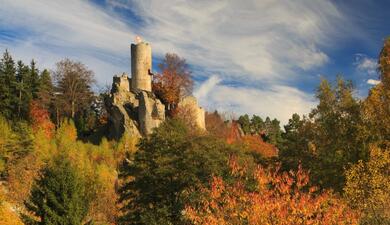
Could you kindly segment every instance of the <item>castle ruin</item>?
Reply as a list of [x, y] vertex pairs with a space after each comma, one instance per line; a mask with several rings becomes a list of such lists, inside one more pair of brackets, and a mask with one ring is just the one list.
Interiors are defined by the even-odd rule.
[[[124, 72], [121, 76], [114, 75], [112, 87], [110, 94], [109, 101], [106, 102], [109, 116], [109, 133], [111, 138], [119, 139], [124, 134], [131, 136], [139, 137], [148, 135], [165, 120], [165, 113], [166, 107], [157, 97], [152, 90], [152, 53], [150, 44], [142, 41], [136, 44], [131, 44], [131, 79]], [[191, 96], [183, 99], [179, 105], [190, 105], [196, 111], [195, 122], [199, 128], [205, 130], [204, 110], [197, 105], [196, 98]]]

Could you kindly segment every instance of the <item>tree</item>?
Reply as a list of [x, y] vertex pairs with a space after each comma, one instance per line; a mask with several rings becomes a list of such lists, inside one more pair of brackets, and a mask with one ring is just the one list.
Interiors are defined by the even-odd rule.
[[32, 129], [36, 132], [40, 130], [44, 132], [47, 138], [51, 138], [53, 136], [54, 132], [55, 125], [51, 122], [50, 117], [48, 111], [39, 104], [37, 100], [33, 100], [29, 106], [30, 110], [29, 115], [32, 127]]
[[0, 116], [0, 177], [4, 176], [7, 168], [7, 164], [10, 160], [15, 151], [17, 151], [18, 147], [18, 139], [17, 135], [11, 128], [8, 122], [4, 117]]
[[381, 82], [370, 90], [368, 96], [363, 103], [363, 108], [362, 113], [364, 120], [366, 132], [369, 133], [369, 139], [368, 141], [372, 143], [389, 140], [390, 138], [390, 72], [390, 37], [385, 42], [381, 52], [379, 56], [378, 67], [379, 65], [380, 78]]
[[33, 99], [37, 99], [38, 98], [38, 94], [40, 87], [40, 82], [39, 71], [37, 67], [36, 68], [36, 63], [33, 59], [30, 64], [29, 76], [29, 80], [28, 80], [31, 94]]
[[150, 137], [141, 139], [138, 150], [135, 154], [134, 158], [127, 161], [121, 170], [120, 177], [124, 183], [120, 190], [120, 201], [123, 205], [122, 211], [123, 215], [120, 219], [122, 224], [184, 224], [182, 214], [185, 204], [197, 200], [197, 188], [201, 185], [206, 185], [213, 174], [225, 177], [229, 174], [227, 163], [231, 155], [236, 155], [241, 160], [248, 159], [247, 166], [251, 165], [249, 158], [244, 156], [239, 150], [228, 145], [222, 141], [209, 136], [191, 136], [186, 126], [181, 122], [177, 120], [168, 120], [159, 127], [155, 131]]
[[54, 89], [50, 73], [49, 71], [45, 69], [41, 73], [39, 83], [39, 90], [37, 95], [40, 103], [45, 109], [49, 110], [51, 106], [54, 95]]
[[191, 76], [191, 72], [187, 63], [186, 64], [186, 60], [173, 53], [167, 53], [163, 61], [159, 64], [159, 68], [161, 73], [155, 75], [153, 82], [153, 90], [156, 94], [163, 102], [163, 103], [168, 105], [168, 109], [172, 110], [175, 108], [182, 97], [190, 95], [192, 93], [193, 83]]
[[346, 167], [357, 162], [359, 159], [363, 159], [367, 157], [367, 150], [364, 146], [359, 137], [359, 125], [361, 124], [360, 105], [353, 97], [353, 87], [350, 82], [346, 82], [339, 77], [335, 88], [332, 88], [326, 80], [322, 81], [317, 93], [317, 97], [320, 102], [318, 106], [310, 114], [313, 124], [312, 128], [314, 132], [309, 144], [317, 163], [312, 164], [313, 179], [318, 180], [321, 187], [332, 187], [339, 191], [341, 191], [345, 181], [344, 171]]
[[30, 90], [29, 73], [29, 67], [25, 65], [22, 61], [18, 61], [17, 63], [16, 78], [16, 85], [18, 101], [17, 107], [18, 106], [17, 114], [19, 119], [23, 118], [27, 118], [29, 103], [32, 97], [31, 94]]
[[266, 141], [276, 146], [281, 142], [281, 136], [280, 121], [279, 122], [276, 118], [271, 121], [272, 120], [268, 117], [267, 117], [264, 123], [265, 129], [265, 141]]
[[289, 121], [284, 127], [284, 131], [282, 134], [282, 143], [278, 146], [279, 150], [279, 157], [282, 164], [282, 168], [288, 171], [293, 168], [297, 168], [301, 161], [306, 168], [311, 168], [309, 163], [314, 161], [314, 155], [310, 148], [310, 140], [312, 140], [313, 134], [312, 124], [303, 116], [302, 120], [298, 114], [293, 114], [291, 119]]
[[256, 170], [253, 175], [256, 182], [256, 186], [255, 190], [249, 190], [243, 185], [247, 177], [244, 175], [248, 172], [234, 161], [230, 162], [231, 168], [231, 173], [239, 178], [238, 181], [231, 183], [218, 176], [214, 176], [209, 187], [204, 187], [200, 203], [192, 205], [188, 204], [184, 214], [192, 224], [199, 225], [203, 224], [216, 225], [239, 224], [257, 225], [258, 224], [290, 225], [301, 224], [358, 224], [358, 213], [348, 208], [344, 202], [329, 192], [316, 193], [316, 188], [308, 185], [309, 179], [309, 175], [299, 167], [297, 172], [279, 172], [278, 168], [269, 170], [259, 167]]
[[9, 206], [8, 202], [5, 201], [5, 196], [2, 190], [0, 192], [0, 224], [5, 225], [23, 225], [22, 221], [21, 221], [16, 212], [13, 212]]
[[246, 114], [244, 115], [239, 117], [238, 121], [237, 121], [240, 125], [244, 133], [249, 135], [250, 133], [251, 135], [251, 124], [249, 116]]
[[80, 62], [73, 61], [69, 59], [64, 59], [56, 64], [56, 69], [53, 73], [55, 80], [58, 93], [56, 100], [58, 102], [57, 109], [61, 108], [57, 112], [62, 111], [67, 117], [75, 118], [76, 113], [80, 112], [86, 108], [89, 107], [93, 99], [93, 93], [90, 86], [94, 83], [94, 73], [90, 70], [83, 64]]
[[373, 225], [390, 224], [390, 210], [389, 206], [390, 202], [390, 147], [382, 149], [378, 146], [373, 145], [370, 150], [370, 157], [369, 161], [365, 162], [361, 160], [350, 168], [346, 173], [346, 184], [344, 188], [344, 196], [348, 199], [351, 206], [362, 211], [363, 213], [363, 219], [362, 224]]
[[215, 111], [211, 113], [210, 112], [206, 112], [205, 117], [206, 131], [207, 129], [208, 133], [212, 135], [220, 138], [225, 140], [228, 138], [229, 130], [227, 123], [224, 118], [224, 115], [222, 115], [217, 111]]
[[339, 77], [336, 85], [332, 86], [327, 80], [322, 80], [317, 91], [317, 96], [319, 103], [316, 108], [312, 110], [308, 118], [301, 120], [297, 116], [293, 116], [282, 135], [285, 138], [280, 145], [281, 151], [281, 159], [285, 163], [283, 167], [288, 170], [300, 161], [305, 169], [310, 169], [311, 173], [311, 181], [323, 188], [333, 188], [337, 191], [341, 191], [345, 182], [345, 177], [344, 172], [350, 165], [355, 163], [360, 159], [366, 159], [368, 155], [361, 129], [362, 123], [362, 117], [360, 113], [360, 103], [353, 96], [353, 87], [351, 83], [345, 81]]
[[79, 174], [76, 168], [71, 165], [70, 161], [66, 156], [60, 155], [55, 158], [52, 163], [44, 168], [40, 176], [35, 182], [32, 188], [29, 200], [25, 202], [25, 206], [31, 215], [23, 215], [24, 224], [38, 224], [47, 225], [51, 224], [74, 225], [81, 225], [88, 211], [89, 200], [86, 197], [85, 184], [83, 179]]
[[14, 118], [18, 103], [16, 95], [16, 70], [14, 61], [7, 49], [3, 55], [3, 57], [0, 62], [0, 111], [2, 115], [8, 119]]
[[255, 133], [259, 135], [263, 134], [262, 133], [265, 129], [265, 125], [263, 120], [260, 116], [254, 115], [253, 115], [250, 122], [251, 124], [251, 128], [254, 132]]

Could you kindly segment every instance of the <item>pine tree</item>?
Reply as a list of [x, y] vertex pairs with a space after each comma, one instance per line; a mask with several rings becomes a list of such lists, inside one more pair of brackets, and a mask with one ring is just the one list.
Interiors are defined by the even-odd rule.
[[246, 113], [244, 116], [240, 116], [238, 120], [238, 122], [241, 126], [242, 129], [244, 133], [248, 135], [251, 134], [251, 128], [250, 124], [251, 125], [249, 116]]
[[71, 165], [70, 161], [66, 156], [60, 155], [54, 159], [52, 163], [47, 166], [43, 169], [40, 177], [35, 182], [32, 188], [29, 200], [25, 202], [25, 206], [32, 216], [28, 215], [22, 215], [25, 224], [48, 225], [81, 225], [88, 211], [89, 202], [86, 196], [85, 183], [75, 167]]
[[16, 75], [15, 77], [16, 70], [14, 61], [11, 56], [7, 49], [0, 62], [0, 113], [8, 119], [12, 119], [16, 110], [17, 103], [16, 90]]
[[33, 99], [37, 99], [38, 98], [38, 94], [40, 86], [40, 80], [38, 68], [36, 67], [36, 63], [33, 59], [30, 64], [30, 72], [29, 77], [30, 87], [30, 91]]
[[38, 97], [39, 101], [44, 108], [49, 109], [52, 102], [53, 96], [53, 85], [50, 73], [46, 68], [45, 70], [43, 70], [40, 76]]
[[28, 113], [28, 107], [32, 97], [31, 94], [30, 90], [29, 75], [29, 67], [25, 65], [24, 65], [22, 61], [18, 61], [17, 63], [16, 76], [16, 87], [18, 103], [17, 106], [17, 112], [18, 118], [26, 118]]

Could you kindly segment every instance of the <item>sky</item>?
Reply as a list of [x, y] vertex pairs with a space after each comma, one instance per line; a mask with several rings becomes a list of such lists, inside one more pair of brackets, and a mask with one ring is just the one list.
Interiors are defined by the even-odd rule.
[[244, 0], [240, 1], [182, 0], [0, 0], [0, 51], [9, 50], [14, 58], [28, 62], [32, 59], [36, 60], [39, 68], [55, 69], [55, 63], [65, 58], [81, 61], [90, 69], [94, 71], [97, 82], [95, 91], [111, 84], [113, 75], [125, 72], [130, 74], [130, 45], [137, 35], [152, 45], [154, 71], [166, 53], [175, 53], [184, 58], [190, 66], [195, 83], [194, 92], [201, 106], [210, 111], [216, 110], [237, 116], [244, 114], [266, 116], [279, 119], [284, 125], [293, 113], [306, 114], [316, 105], [315, 92], [320, 80], [324, 78], [334, 83], [338, 75], [354, 82], [356, 97], [363, 98], [367, 95], [369, 89], [379, 81], [376, 66], [377, 58], [384, 41], [390, 34], [390, 0], [356, 0], [352, 1], [320, 0]]

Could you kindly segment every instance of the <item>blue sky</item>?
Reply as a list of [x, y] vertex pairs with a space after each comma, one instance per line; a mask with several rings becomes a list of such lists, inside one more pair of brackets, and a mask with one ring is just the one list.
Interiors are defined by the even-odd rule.
[[370, 87], [377, 82], [376, 61], [384, 40], [390, 33], [390, 1], [354, 0], [350, 1], [310, 0], [255, 0], [235, 1], [135, 0], [0, 0], [0, 50], [9, 49], [15, 58], [29, 62], [33, 57], [41, 68], [53, 69], [56, 62], [66, 57], [81, 61], [96, 73], [97, 88], [111, 83], [112, 75], [130, 71], [130, 51], [129, 46], [137, 34], [152, 44], [154, 66], [168, 52], [173, 52], [185, 58], [192, 68], [196, 85], [194, 93], [202, 106], [209, 110], [216, 109], [237, 115], [244, 113], [275, 117], [285, 123], [292, 113], [307, 114], [316, 103], [314, 96], [315, 89], [322, 77], [333, 81], [339, 73], [355, 83], [357, 97], [364, 97]]

